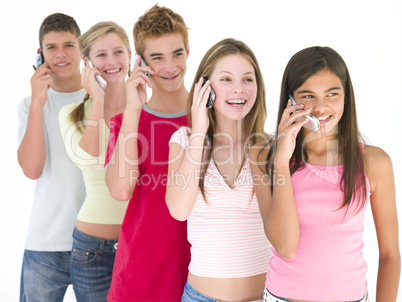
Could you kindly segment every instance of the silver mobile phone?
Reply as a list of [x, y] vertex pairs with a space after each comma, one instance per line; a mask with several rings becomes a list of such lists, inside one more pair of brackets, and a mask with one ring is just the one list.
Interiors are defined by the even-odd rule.
[[[309, 114], [304, 117], [297, 118], [296, 120], [297, 122], [302, 120], [306, 117], [309, 121], [305, 124], [302, 126], [312, 131], [315, 131], [319, 129], [320, 128], [320, 124], [318, 119], [312, 115], [310, 114]], [[292, 105], [297, 105], [297, 104], [294, 98], [290, 93], [289, 95], [290, 100], [291, 98]], [[296, 112], [300, 111], [302, 110], [298, 110]]]
[[[95, 78], [97, 82], [103, 90], [104, 89], [105, 89], [107, 85], [107, 82], [99, 75], [95, 75]], [[90, 60], [88, 60], [88, 65], [93, 68], [94, 66]]]

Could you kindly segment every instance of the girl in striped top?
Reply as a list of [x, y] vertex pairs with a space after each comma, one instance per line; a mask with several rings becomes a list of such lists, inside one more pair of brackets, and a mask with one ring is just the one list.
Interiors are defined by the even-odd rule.
[[[167, 205], [171, 214], [175, 219], [188, 221], [188, 239], [192, 246], [188, 280], [184, 290], [182, 301], [261, 301], [264, 289], [264, 276], [268, 269], [270, 257], [270, 245], [264, 234], [263, 225], [254, 191], [248, 156], [248, 147], [264, 138], [263, 129], [266, 115], [264, 83], [258, 63], [252, 51], [242, 42], [231, 39], [225, 39], [212, 47], [205, 55], [198, 69], [189, 97], [189, 106], [191, 110], [191, 129], [184, 127], [175, 132], [170, 140], [169, 167], [169, 175], [166, 196]], [[210, 110], [206, 106], [212, 87], [216, 96], [215, 103]]]

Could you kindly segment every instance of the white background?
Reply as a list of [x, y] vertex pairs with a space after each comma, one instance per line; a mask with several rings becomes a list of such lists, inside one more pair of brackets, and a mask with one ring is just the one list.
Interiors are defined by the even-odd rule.
[[[274, 132], [281, 79], [285, 66], [292, 55], [303, 48], [316, 45], [332, 47], [341, 54], [348, 66], [354, 84], [360, 129], [371, 144], [381, 147], [390, 155], [393, 161], [397, 190], [397, 202], [401, 194], [402, 167], [401, 150], [402, 129], [400, 116], [402, 84], [402, 2], [398, 0], [388, 0], [374, 1], [370, 0], [268, 1], [237, 0], [223, 1], [216, 0], [192, 1], [165, 0], [158, 3], [169, 7], [183, 16], [190, 31], [190, 53], [185, 87], [189, 90], [197, 67], [202, 57], [209, 47], [223, 38], [232, 37], [245, 41], [256, 54], [263, 73], [267, 91], [268, 117], [265, 130]], [[132, 28], [138, 17], [157, 2], [148, 0], [112, 1], [95, 0], [43, 1], [0, 0], [1, 55], [0, 74], [1, 109], [0, 114], [1, 155], [2, 162], [0, 174], [0, 231], [2, 243], [0, 261], [0, 301], [17, 301], [19, 294], [19, 282], [22, 257], [32, 201], [34, 182], [24, 177], [16, 159], [17, 137], [17, 104], [30, 93], [30, 83], [38, 45], [38, 30], [43, 19], [51, 13], [60, 12], [74, 16], [83, 33], [98, 21], [115, 21], [126, 29], [132, 46]], [[366, 213], [364, 241], [364, 253], [369, 268], [367, 276], [369, 292], [374, 302], [378, 259], [378, 251], [375, 231], [370, 209]], [[71, 288], [65, 300], [74, 301]]]

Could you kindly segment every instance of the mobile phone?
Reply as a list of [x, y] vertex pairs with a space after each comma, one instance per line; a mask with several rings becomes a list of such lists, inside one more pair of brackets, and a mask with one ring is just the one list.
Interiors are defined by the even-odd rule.
[[[148, 66], [148, 65], [142, 56], [141, 57], [140, 66]], [[137, 61], [138, 55], [137, 53], [134, 60], [135, 63]], [[149, 77], [150, 77], [150, 74], [147, 72], [144, 73]]]
[[43, 64], [44, 63], [44, 59], [43, 55], [41, 51], [40, 50], [37, 54], [36, 61], [36, 68], [37, 68]]
[[[216, 97], [215, 91], [213, 89], [211, 85], [211, 90], [207, 103], [206, 107], [209, 109], [211, 109], [213, 107]], [[204, 79], [203, 86], [208, 80], [208, 78], [206, 77], [202, 78]]]
[[[95, 75], [95, 78], [97, 82], [103, 90], [104, 89], [105, 89], [107, 85], [107, 82], [99, 75]], [[90, 60], [88, 58], [88, 65], [93, 68], [94, 66]]]
[[[296, 119], [296, 122], [300, 121], [306, 118], [309, 120], [306, 124], [305, 124], [302, 126], [312, 131], [315, 131], [319, 129], [320, 128], [320, 124], [318, 119], [312, 115], [310, 114], [309, 114], [304, 117], [300, 117]], [[292, 94], [289, 94], [289, 98], [291, 99], [292, 105], [297, 105], [297, 104]], [[300, 111], [302, 110], [298, 110], [296, 112]]]

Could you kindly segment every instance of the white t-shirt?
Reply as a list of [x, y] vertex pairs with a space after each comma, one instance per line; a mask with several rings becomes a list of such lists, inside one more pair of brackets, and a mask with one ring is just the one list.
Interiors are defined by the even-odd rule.
[[[35, 190], [30, 222], [25, 246], [27, 250], [42, 251], [70, 251], [73, 240], [72, 236], [78, 212], [85, 197], [85, 188], [81, 171], [69, 158], [66, 154], [59, 126], [58, 118], [60, 109], [65, 105], [82, 101], [86, 93], [84, 89], [71, 93], [63, 93], [48, 89], [48, 98], [43, 110], [45, 147], [46, 151], [46, 158], [42, 174], [37, 180]], [[21, 143], [26, 130], [31, 101], [31, 97], [27, 97], [19, 104], [18, 109], [19, 126], [18, 131], [18, 147]]]

